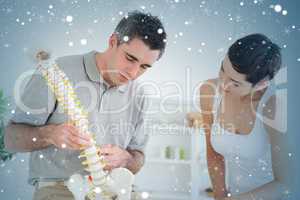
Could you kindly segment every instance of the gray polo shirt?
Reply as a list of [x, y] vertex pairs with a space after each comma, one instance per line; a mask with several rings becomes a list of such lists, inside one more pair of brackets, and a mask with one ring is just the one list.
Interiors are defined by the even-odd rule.
[[[144, 91], [141, 86], [137, 81], [132, 81], [125, 85], [117, 87], [110, 87], [103, 79], [97, 69], [95, 58], [96, 51], [92, 51], [84, 55], [76, 55], [57, 58], [56, 62], [69, 78], [75, 88], [76, 93], [80, 100], [83, 106], [89, 112], [89, 128], [96, 136], [97, 144], [116, 144], [123, 148], [129, 148], [143, 151], [147, 142], [148, 138], [144, 131], [145, 97]], [[22, 123], [36, 126], [40, 126], [48, 124], [58, 124], [66, 122], [68, 118], [63, 112], [54, 95], [39, 72], [36, 72], [26, 86], [23, 94], [21, 98], [22, 105], [18, 104], [14, 115], [11, 120], [16, 123]], [[78, 157], [79, 151], [70, 150], [58, 148], [54, 146], [50, 146], [47, 148], [31, 152], [30, 159], [29, 183], [33, 184], [38, 180], [49, 181], [67, 179], [74, 173], [78, 173], [85, 174], [81, 161]]]

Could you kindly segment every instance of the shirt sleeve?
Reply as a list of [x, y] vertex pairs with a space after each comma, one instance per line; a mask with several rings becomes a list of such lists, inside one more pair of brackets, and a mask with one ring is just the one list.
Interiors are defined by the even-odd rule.
[[[56, 102], [55, 96], [48, 86], [46, 82], [38, 70], [31, 76], [31, 78], [28, 82], [25, 87], [22, 95], [18, 95], [19, 91], [16, 91], [15, 96], [15, 100], [16, 106], [15, 111], [12, 116], [11, 121], [15, 123], [21, 123], [25, 124], [38, 126], [46, 124], [49, 117], [54, 110]], [[22, 80], [21, 83], [22, 85]]]
[[140, 96], [141, 100], [138, 107], [138, 111], [137, 122], [135, 128], [135, 130], [133, 136], [130, 141], [128, 148], [134, 150], [138, 150], [144, 153], [149, 137], [149, 136], [146, 131], [145, 126], [146, 104], [147, 106], [145, 95]]

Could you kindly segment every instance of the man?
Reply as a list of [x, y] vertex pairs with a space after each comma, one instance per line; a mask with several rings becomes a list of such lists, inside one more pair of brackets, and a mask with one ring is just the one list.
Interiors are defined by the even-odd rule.
[[[154, 16], [135, 11], [129, 14], [120, 21], [108, 42], [108, 48], [102, 53], [93, 51], [84, 55], [77, 55], [58, 58], [56, 63], [66, 74], [75, 87], [76, 92], [82, 104], [89, 112], [90, 131], [95, 133], [97, 144], [101, 145], [101, 152], [105, 157], [107, 164], [105, 169], [109, 170], [119, 167], [125, 167], [136, 174], [144, 164], [144, 149], [147, 142], [147, 136], [142, 130], [144, 121], [145, 99], [143, 90], [135, 80], [144, 73], [161, 57], [164, 52], [166, 44], [166, 34], [162, 24], [158, 18]], [[36, 72], [29, 82], [21, 99], [22, 104], [18, 105], [14, 115], [6, 129], [5, 144], [7, 149], [18, 152], [31, 152], [30, 163], [29, 182], [37, 186], [33, 199], [74, 199], [65, 186], [58, 187], [56, 183], [62, 183], [75, 173], [83, 173], [83, 168], [78, 157], [80, 147], [89, 147], [91, 138], [81, 133], [73, 126], [71, 122], [67, 122], [67, 115], [63, 113], [54, 95], [49, 89], [40, 74]]]

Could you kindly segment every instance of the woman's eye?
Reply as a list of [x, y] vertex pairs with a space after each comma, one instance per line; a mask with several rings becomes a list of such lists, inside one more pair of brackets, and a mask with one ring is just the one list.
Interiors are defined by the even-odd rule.
[[236, 87], [239, 87], [239, 84], [232, 84]]

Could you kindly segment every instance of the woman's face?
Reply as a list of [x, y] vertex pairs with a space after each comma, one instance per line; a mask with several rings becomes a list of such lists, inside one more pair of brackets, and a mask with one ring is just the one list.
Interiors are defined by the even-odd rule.
[[219, 71], [220, 88], [221, 92], [229, 93], [233, 95], [241, 97], [250, 94], [253, 88], [251, 83], [247, 81], [246, 80], [246, 75], [238, 72], [234, 69], [232, 65], [228, 56], [229, 55], [226, 55], [221, 65], [220, 72]]

